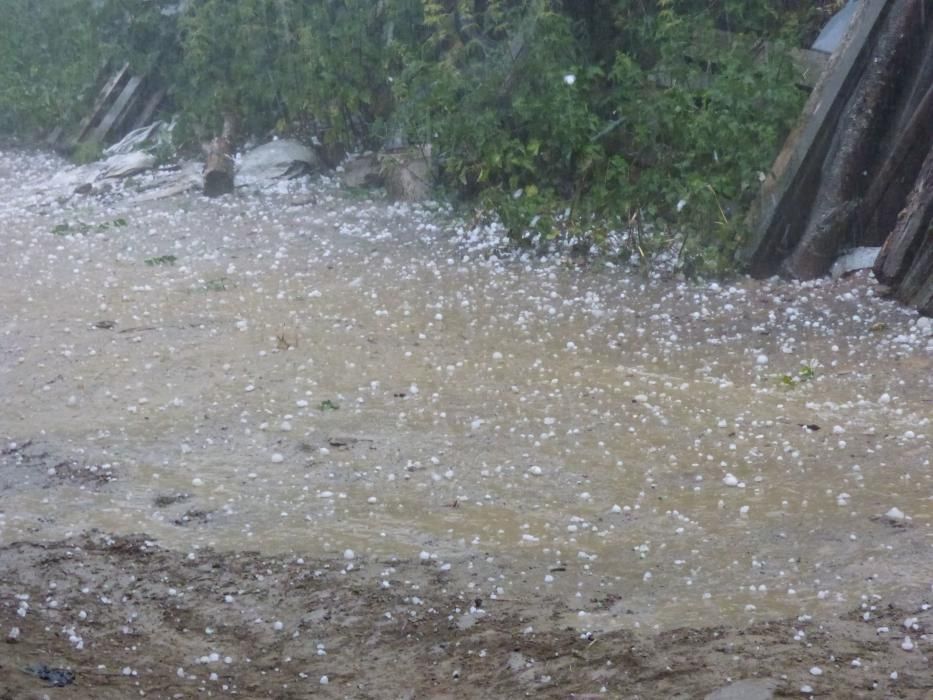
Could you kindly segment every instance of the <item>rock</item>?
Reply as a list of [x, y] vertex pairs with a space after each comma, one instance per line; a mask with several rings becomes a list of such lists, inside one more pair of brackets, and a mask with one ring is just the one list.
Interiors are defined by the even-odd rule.
[[704, 700], [771, 700], [779, 684], [775, 679], [747, 679], [738, 681], [706, 695]]
[[416, 147], [384, 153], [380, 156], [381, 170], [385, 180], [385, 185], [387, 193], [392, 200], [413, 202], [426, 200], [430, 194], [431, 184], [431, 149], [429, 145], [422, 147]]
[[353, 157], [344, 163], [341, 179], [344, 186], [353, 188], [366, 187], [379, 187], [384, 181], [378, 156], [373, 153], [368, 153]]

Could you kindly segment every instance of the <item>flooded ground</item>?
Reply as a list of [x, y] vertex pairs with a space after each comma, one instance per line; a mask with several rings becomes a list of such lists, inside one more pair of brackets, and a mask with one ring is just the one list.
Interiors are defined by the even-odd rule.
[[[19, 635], [0, 651], [0, 673], [10, 677], [11, 697], [129, 697], [127, 689], [154, 697], [417, 697], [540, 694], [553, 697], [699, 697], [738, 678], [769, 677], [778, 694], [841, 697], [925, 697], [933, 688], [930, 665], [933, 592], [933, 325], [883, 298], [864, 274], [806, 285], [780, 282], [686, 283], [661, 274], [646, 277], [626, 263], [511, 252], [497, 230], [459, 223], [439, 206], [394, 205], [341, 190], [329, 180], [244, 190], [213, 202], [191, 194], [144, 202], [136, 181], [98, 196], [56, 201], [53, 176], [61, 164], [45, 155], [0, 152], [0, 397], [0, 626]], [[71, 689], [51, 692], [22, 668], [41, 663], [77, 670]]]

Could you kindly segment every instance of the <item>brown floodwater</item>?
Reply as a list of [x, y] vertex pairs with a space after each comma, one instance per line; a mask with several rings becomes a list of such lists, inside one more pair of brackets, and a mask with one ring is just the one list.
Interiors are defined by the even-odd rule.
[[202, 547], [314, 556], [423, 559], [457, 573], [479, 558], [501, 564], [501, 575], [476, 584], [493, 595], [513, 598], [545, 590], [563, 598], [575, 612], [570, 623], [585, 628], [711, 624], [849, 609], [933, 583], [933, 477], [931, 441], [933, 338], [917, 315], [880, 298], [867, 273], [805, 285], [777, 281], [687, 282], [662, 273], [645, 275], [625, 262], [508, 251], [494, 227], [474, 230], [437, 206], [398, 205], [350, 196], [328, 181], [245, 191], [212, 202], [190, 194], [141, 203], [130, 184], [100, 198], [59, 200], [45, 185], [60, 164], [45, 156], [6, 151], [0, 154], [0, 231], [3, 253], [0, 281], [0, 542], [57, 539], [94, 528], [118, 534], [143, 532], [166, 547], [187, 551]]

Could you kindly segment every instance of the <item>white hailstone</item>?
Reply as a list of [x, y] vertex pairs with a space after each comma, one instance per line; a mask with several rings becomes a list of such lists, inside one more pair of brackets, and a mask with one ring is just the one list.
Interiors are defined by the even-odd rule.
[[805, 684], [800, 687], [800, 692], [804, 694], [813, 694], [813, 689], [810, 685], [806, 684]]
[[903, 435], [904, 438], [910, 440], [914, 439], [917, 435], [913, 432], [915, 431], [907, 430]]
[[527, 470], [530, 475], [539, 476], [543, 474], [543, 471], [541, 467], [536, 465], [533, 465]]
[[747, 515], [749, 512], [750, 508], [748, 505], [744, 505], [740, 507], [740, 514], [743, 515]]
[[879, 398], [878, 402], [882, 404], [887, 404], [891, 402], [891, 398], [889, 394], [887, 393], [883, 393]]
[[651, 580], [652, 578], [652, 573], [649, 571], [643, 575], [643, 581], [647, 582]]
[[860, 668], [862, 665], [860, 658], [856, 658], [851, 661], [851, 667], [856, 668]]
[[723, 483], [728, 486], [733, 487], [738, 486], [739, 480], [733, 474], [729, 473], [723, 478]]
[[273, 624], [273, 629], [277, 631], [279, 631], [283, 630], [284, 626], [284, 624], [280, 621], [275, 621]]
[[759, 354], [756, 358], [756, 365], [764, 365], [768, 364], [769, 360], [768, 356], [763, 354]]
[[426, 551], [421, 551], [419, 555], [419, 559], [422, 561], [426, 561], [430, 559], [431, 557], [430, 553]]
[[901, 644], [901, 648], [905, 651], [914, 651], [915, 646], [910, 636], [906, 636]]
[[569, 73], [564, 75], [563, 80], [566, 85], [571, 86], [575, 84], [576, 80], [576, 75]]
[[622, 508], [618, 505], [617, 504], [612, 506], [611, 511], [612, 513], [617, 514], [622, 513]]
[[554, 577], [552, 575], [548, 574], [544, 577], [545, 584], [546, 583], [551, 583], [554, 581]]
[[323, 675], [320, 679], [320, 684], [322, 685], [326, 685], [329, 683], [329, 679], [327, 675]]
[[284, 456], [280, 453], [277, 452], [272, 454], [270, 460], [274, 463], [280, 463], [284, 462]]
[[192, 485], [197, 486], [202, 486], [204, 482], [201, 478], [196, 477], [192, 479]]
[[371, 504], [375, 504], [379, 501], [376, 497], [372, 496], [367, 499], [367, 503]]
[[493, 360], [498, 361], [502, 360], [503, 356], [501, 352], [495, 351], [497, 352], [493, 352], [492, 357]]
[[343, 554], [344, 559], [347, 560], [353, 560], [355, 557], [355, 552], [351, 549], [346, 549]]
[[811, 675], [817, 676], [821, 676], [823, 673], [822, 669], [820, 667], [814, 666], [815, 667], [811, 667], [810, 671], [809, 671]]
[[890, 509], [885, 513], [885, 517], [890, 520], [896, 522], [904, 521], [906, 517], [905, 513], [895, 506]]

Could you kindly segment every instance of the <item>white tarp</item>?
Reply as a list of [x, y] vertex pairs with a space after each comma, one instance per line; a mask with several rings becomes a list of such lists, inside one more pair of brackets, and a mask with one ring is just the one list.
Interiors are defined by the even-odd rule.
[[257, 147], [239, 156], [237, 160], [236, 177], [238, 184], [256, 184], [319, 169], [320, 161], [312, 149], [294, 140], [281, 139], [272, 141]]

